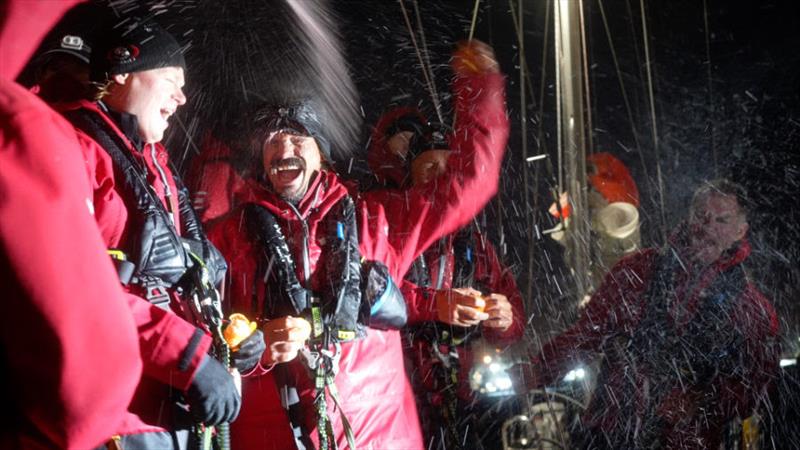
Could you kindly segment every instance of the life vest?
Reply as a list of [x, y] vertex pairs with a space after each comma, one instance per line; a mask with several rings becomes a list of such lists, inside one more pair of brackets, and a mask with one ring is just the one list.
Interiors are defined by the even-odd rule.
[[[111, 158], [119, 192], [128, 210], [130, 235], [120, 250], [133, 265], [130, 279], [122, 279], [123, 283], [141, 286], [148, 300], [165, 309], [169, 309], [169, 297], [167, 290], [183, 289], [183, 283], [188, 283], [187, 273], [197, 266], [195, 255], [207, 264], [215, 283], [221, 280], [226, 269], [226, 265], [221, 255], [205, 238], [190, 204], [181, 205], [181, 217], [187, 217], [187, 233], [191, 238], [180, 237], [174, 225], [172, 217], [147, 180], [147, 170], [131, 153], [122, 137], [110, 129], [99, 114], [84, 108], [64, 113], [69, 121], [96, 141]], [[186, 190], [176, 179], [179, 190]], [[188, 198], [185, 192], [181, 192], [183, 197]]]
[[[480, 327], [460, 327], [433, 321], [407, 328], [406, 335], [413, 348], [415, 371], [415, 389], [424, 396], [419, 399], [421, 409], [432, 415], [423, 424], [427, 435], [442, 440], [438, 443], [448, 448], [463, 448], [462, 426], [467, 423], [467, 430], [473, 430], [471, 419], [461, 416], [464, 410], [457, 395], [459, 381], [462, 377], [458, 349], [467, 345], [471, 340], [480, 337]], [[463, 228], [453, 236], [452, 245], [454, 263], [450, 288], [472, 287], [486, 294], [489, 288], [476, 275], [476, 249], [475, 228], [471, 225]], [[438, 271], [433, 280], [423, 254], [416, 259], [406, 279], [420, 286], [441, 290], [445, 285], [447, 258], [449, 250], [446, 237], [439, 240]], [[433, 357], [436, 361], [431, 366], [425, 363]], [[434, 416], [439, 419], [431, 421]]]
[[[259, 243], [266, 256], [260, 261], [255, 283], [263, 283], [264, 296], [262, 305], [257, 304], [258, 289], [253, 289], [252, 313], [266, 318], [283, 317], [288, 315], [304, 317], [313, 325], [314, 336], [323, 337], [324, 345], [348, 341], [365, 336], [366, 331], [361, 291], [361, 257], [358, 245], [358, 237], [354, 202], [350, 196], [344, 196], [325, 217], [324, 229], [327, 234], [322, 252], [325, 257], [323, 291], [315, 292], [298, 280], [296, 273], [296, 265], [281, 228], [274, 215], [262, 206], [250, 204], [245, 207], [245, 219], [249, 233], [253, 240]], [[303, 246], [308, 246], [308, 235], [303, 235]], [[310, 274], [306, 274], [306, 283], [308, 283]]]
[[[452, 247], [454, 262], [452, 277], [450, 288], [472, 287], [486, 294], [488, 290], [485, 281], [476, 276], [476, 250], [480, 244], [475, 238], [475, 227], [471, 225], [463, 228], [457, 232], [453, 238]], [[450, 343], [457, 345], [463, 345], [472, 339], [480, 336], [479, 327], [463, 327], [451, 326], [436, 322], [415, 325], [409, 332], [413, 339], [422, 339], [443, 344]], [[445, 284], [447, 259], [449, 251], [447, 247], [447, 236], [439, 241], [438, 272], [434, 278], [431, 277], [429, 267], [423, 254], [417, 258], [405, 278], [418, 286], [432, 288], [437, 290], [442, 289]]]
[[[258, 289], [253, 290], [253, 314], [265, 318], [283, 317], [289, 315], [304, 317], [312, 326], [312, 333], [308, 343], [301, 353], [306, 367], [316, 386], [315, 407], [318, 420], [317, 428], [321, 449], [336, 448], [326, 402], [326, 391], [336, 403], [350, 448], [355, 448], [355, 438], [348, 420], [339, 403], [338, 391], [334, 383], [342, 343], [366, 336], [365, 316], [369, 316], [369, 301], [362, 307], [361, 258], [359, 250], [355, 206], [351, 196], [344, 196], [325, 217], [324, 229], [328, 236], [322, 248], [325, 257], [323, 291], [315, 292], [297, 280], [295, 263], [279, 223], [273, 214], [262, 206], [251, 204], [244, 207], [246, 225], [251, 238], [260, 245], [266, 257], [259, 261], [254, 283], [264, 282], [264, 296], [262, 304], [258, 304]], [[293, 380], [285, 365], [279, 365], [274, 372], [275, 381], [281, 391], [288, 392], [284, 403], [298, 448], [312, 448], [310, 437], [302, 428], [304, 412], [299, 403], [288, 400], [297, 396]], [[295, 211], [303, 226], [303, 265], [306, 284], [310, 282], [310, 262], [308, 258], [308, 229], [305, 220]]]

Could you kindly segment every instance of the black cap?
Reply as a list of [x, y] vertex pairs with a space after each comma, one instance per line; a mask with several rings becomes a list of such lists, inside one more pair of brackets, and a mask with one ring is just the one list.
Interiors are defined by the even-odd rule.
[[84, 39], [80, 36], [72, 34], [65, 34], [58, 41], [49, 45], [49, 48], [37, 56], [36, 60], [38, 64], [52, 56], [60, 54], [73, 56], [84, 63], [89, 64], [91, 56], [91, 48]]
[[323, 127], [312, 100], [304, 100], [298, 102], [281, 105], [272, 105], [260, 108], [256, 116], [257, 130], [265, 135], [269, 133], [284, 130], [292, 131], [298, 134], [309, 136], [315, 139], [319, 148], [327, 160], [331, 162], [331, 155], [330, 144], [323, 134]]
[[409, 149], [405, 159], [411, 161], [424, 152], [430, 150], [448, 150], [449, 146], [446, 140], [447, 127], [441, 124], [435, 123], [423, 123], [418, 114], [408, 114], [400, 117], [387, 128], [386, 137], [390, 137], [401, 132], [409, 132], [413, 133], [409, 140]]
[[166, 67], [180, 67], [185, 69], [185, 62], [183, 50], [173, 36], [155, 23], [141, 23], [132, 28], [123, 29], [119, 28], [112, 31], [109, 36], [104, 36], [102, 40], [107, 43], [99, 46], [92, 54], [91, 63], [91, 81], [102, 82], [107, 81], [112, 75], [137, 72]]

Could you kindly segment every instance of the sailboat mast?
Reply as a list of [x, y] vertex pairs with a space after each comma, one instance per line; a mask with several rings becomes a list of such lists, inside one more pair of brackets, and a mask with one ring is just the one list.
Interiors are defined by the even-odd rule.
[[590, 233], [587, 198], [586, 160], [587, 146], [587, 118], [584, 77], [582, 18], [582, 0], [555, 0], [554, 5], [555, 33], [558, 97], [559, 145], [560, 163], [559, 172], [564, 174], [558, 178], [561, 184], [559, 191], [568, 191], [572, 208], [568, 233], [565, 234], [566, 241], [566, 259], [575, 281], [575, 293], [579, 302], [590, 290]]

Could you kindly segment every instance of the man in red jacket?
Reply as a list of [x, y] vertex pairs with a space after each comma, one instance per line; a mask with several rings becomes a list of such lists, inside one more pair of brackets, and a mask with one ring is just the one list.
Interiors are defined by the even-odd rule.
[[92, 190], [74, 128], [38, 98], [13, 81], [46, 32], [73, 2], [2, 1], [0, 21], [0, 216], [0, 270], [4, 324], [0, 329], [0, 397], [3, 401], [3, 419], [0, 425], [0, 449], [86, 449], [95, 447], [114, 433], [124, 418], [142, 371], [135, 326], [128, 305], [92, 214]]
[[[475, 357], [470, 347], [481, 334], [491, 345], [510, 345], [522, 336], [525, 322], [522, 298], [512, 273], [502, 265], [492, 245], [475, 225], [471, 224], [458, 231], [442, 238], [417, 259], [401, 287], [408, 306], [408, 333], [418, 407], [422, 410], [423, 426], [428, 444], [435, 441], [434, 448], [461, 448], [467, 435], [470, 447], [479, 448], [481, 439], [490, 431], [479, 425], [477, 418], [485, 413], [476, 403], [468, 378]], [[450, 154], [439, 125], [428, 124], [423, 115], [415, 109], [402, 107], [390, 111], [380, 119], [372, 135], [368, 161], [376, 176], [387, 185], [402, 189], [434, 182], [446, 171]]]
[[531, 386], [551, 385], [575, 366], [600, 353], [604, 355], [592, 400], [583, 418], [586, 434], [580, 448], [667, 448], [696, 449], [718, 448], [726, 424], [735, 417], [749, 417], [776, 371], [779, 356], [776, 340], [778, 325], [773, 306], [748, 279], [743, 264], [751, 250], [746, 237], [748, 225], [741, 189], [728, 181], [720, 180], [705, 184], [695, 193], [688, 220], [680, 226], [663, 249], [647, 249], [628, 256], [618, 263], [607, 276], [576, 324], [546, 344], [534, 361]]
[[[504, 107], [504, 81], [490, 48], [474, 40], [459, 47], [454, 56], [457, 132], [451, 136], [452, 166], [438, 181], [400, 193], [359, 193], [349, 189], [325, 165], [330, 151], [315, 111], [305, 103], [270, 107], [263, 110], [253, 148], [264, 169], [263, 182], [254, 184], [251, 198], [210, 231], [210, 236], [231, 263], [231, 309], [268, 320], [263, 327], [268, 348], [258, 369], [245, 376], [242, 416], [232, 426], [232, 444], [235, 449], [280, 449], [325, 446], [325, 440], [334, 440], [341, 447], [349, 440], [359, 448], [424, 449], [412, 392], [404, 368], [399, 331], [367, 328], [364, 321], [354, 316], [358, 307], [358, 276], [361, 259], [384, 262], [392, 278], [401, 280], [411, 263], [430, 243], [462, 226], [481, 209], [497, 189], [500, 166], [509, 130]], [[317, 381], [331, 396], [318, 395]], [[309, 321], [314, 330], [308, 345]]]
[[[186, 448], [196, 433], [192, 433], [193, 421], [209, 425], [230, 422], [238, 414], [240, 398], [229, 370], [208, 354], [212, 341], [209, 332], [217, 332], [222, 318], [214, 286], [224, 275], [225, 263], [205, 236], [188, 200], [188, 193], [169, 166], [167, 151], [160, 142], [169, 123], [169, 119], [186, 100], [183, 93], [185, 64], [180, 46], [169, 33], [152, 23], [136, 23], [132, 29], [118, 29], [92, 43], [91, 76], [98, 87], [95, 101], [83, 101], [65, 107], [63, 113], [78, 129], [87, 166], [93, 178], [95, 215], [107, 245], [119, 259], [120, 279], [130, 292], [138, 296], [133, 310], [143, 344], [144, 375], [130, 407], [130, 416], [117, 430], [122, 446], [130, 448]], [[257, 362], [265, 346], [259, 332], [232, 356], [239, 369], [248, 369]]]

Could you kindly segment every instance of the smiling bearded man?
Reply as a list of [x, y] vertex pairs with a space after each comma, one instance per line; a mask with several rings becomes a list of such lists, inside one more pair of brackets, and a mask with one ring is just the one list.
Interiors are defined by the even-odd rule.
[[[362, 260], [382, 262], [393, 279], [400, 281], [414, 259], [436, 239], [459, 228], [476, 214], [497, 190], [500, 166], [509, 132], [504, 103], [504, 79], [489, 48], [474, 41], [459, 48], [454, 55], [457, 131], [451, 137], [452, 156], [437, 185], [418, 186], [395, 196], [377, 192], [361, 193], [344, 184], [331, 167], [331, 147], [314, 103], [308, 100], [263, 106], [241, 123], [251, 122], [246, 138], [253, 158], [259, 161], [264, 173], [252, 183], [250, 197], [211, 229], [209, 235], [230, 262], [229, 295], [231, 310], [260, 319], [268, 348], [255, 371], [244, 375], [242, 416], [231, 427], [233, 450], [322, 448], [324, 440], [342, 447], [424, 449], [415, 404], [403, 363], [402, 342], [398, 330], [376, 327], [373, 310], [381, 301], [370, 305], [360, 297]], [[309, 340], [309, 322], [313, 323], [314, 335]]]

